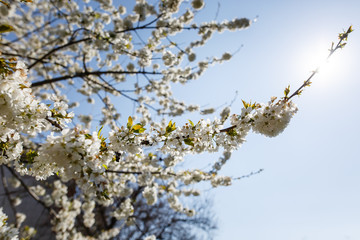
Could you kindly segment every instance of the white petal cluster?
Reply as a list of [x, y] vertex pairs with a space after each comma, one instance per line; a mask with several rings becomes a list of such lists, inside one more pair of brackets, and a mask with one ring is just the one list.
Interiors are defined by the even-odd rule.
[[58, 174], [63, 181], [76, 180], [80, 188], [89, 194], [97, 195], [95, 193], [103, 189], [99, 186], [100, 182], [104, 182], [104, 178], [103, 174], [105, 171], [112, 158], [112, 153], [106, 150], [106, 148], [102, 150], [102, 141], [99, 137], [99, 134], [95, 132], [91, 135], [86, 131], [75, 128], [74, 130], [66, 129], [62, 131], [60, 136], [49, 135], [46, 142], [40, 148], [38, 152], [38, 156], [35, 157], [33, 167], [33, 175], [38, 179], [44, 179], [56, 173]]
[[169, 51], [165, 51], [163, 54], [162, 59], [164, 63], [165, 66], [170, 66], [174, 64], [176, 60], [176, 56], [171, 52]]
[[27, 71], [24, 67], [24, 63], [18, 61], [15, 73], [9, 75], [0, 80], [0, 122], [2, 126], [28, 134], [34, 134], [43, 130], [45, 126], [45, 117], [49, 115], [49, 111], [46, 105], [35, 99], [30, 88], [30, 83], [26, 81], [27, 75]]
[[155, 235], [152, 235], [145, 237], [144, 240], [156, 240], [156, 236]]
[[296, 106], [293, 102], [284, 101], [280, 101], [276, 102], [274, 98], [274, 100], [270, 101], [266, 104], [261, 104], [259, 108], [258, 107], [253, 115], [254, 122], [252, 128], [254, 132], [262, 134], [269, 137], [274, 137], [281, 133], [288, 125], [290, 121], [293, 116], [298, 110]]
[[83, 216], [84, 219], [83, 220], [85, 226], [89, 228], [95, 223], [95, 213], [94, 215], [93, 211], [95, 207], [95, 201], [87, 201], [82, 204], [82, 209], [84, 213]]
[[142, 193], [144, 197], [147, 201], [147, 204], [150, 205], [154, 205], [156, 203], [157, 199], [157, 188], [155, 187], [151, 187], [147, 186], [147, 188], [146, 186]]
[[[230, 21], [193, 23], [195, 14], [205, 6], [204, 0], [161, 0], [153, 4], [145, 0], [134, 0], [132, 11], [110, 0], [85, 1], [55, 1], [51, 4], [44, 0], [40, 0], [24, 9], [15, 2], [9, 9], [0, 4], [1, 23], [11, 22], [16, 30], [10, 39], [4, 36], [3, 52], [26, 58], [32, 74], [28, 79], [24, 63], [19, 61], [14, 74], [2, 75], [0, 81], [0, 163], [12, 168], [22, 175], [32, 176], [39, 180], [48, 180], [49, 184], [29, 186], [29, 191], [52, 215], [51, 223], [57, 239], [115, 239], [120, 230], [120, 223], [129, 223], [134, 213], [134, 194], [138, 194], [150, 205], [155, 205], [160, 197], [165, 197], [171, 208], [192, 217], [196, 211], [184, 207], [181, 200], [188, 196], [197, 196], [201, 193], [192, 186], [205, 181], [214, 187], [231, 185], [232, 178], [218, 175], [223, 165], [230, 159], [231, 153], [242, 145], [250, 131], [270, 137], [276, 136], [284, 130], [298, 109], [291, 101], [271, 101], [266, 104], [246, 105], [239, 114], [231, 115], [229, 107], [223, 109], [219, 119], [203, 119], [180, 126], [164, 120], [155, 123], [154, 115], [176, 117], [188, 112], [199, 112], [203, 115], [215, 113], [216, 109], [210, 108], [201, 110], [199, 106], [176, 99], [171, 89], [173, 84], [185, 84], [200, 77], [213, 64], [218, 64], [231, 59], [232, 55], [226, 52], [218, 57], [200, 58], [195, 49], [204, 45], [216, 33], [246, 29], [252, 22], [245, 18], [237, 18]], [[223, 155], [210, 170], [184, 169], [179, 165], [188, 154], [215, 153], [221, 150]], [[119, 104], [112, 99], [121, 95], [135, 105], [134, 109], [141, 116], [136, 118], [139, 123], [134, 124], [131, 117], [126, 126], [118, 127]], [[102, 105], [100, 117], [86, 113], [77, 116], [84, 126], [69, 127], [74, 114], [68, 112], [69, 107], [95, 103], [99, 97]], [[107, 217], [119, 221], [110, 229], [101, 229], [96, 236], [86, 236], [84, 228], [88, 228], [89, 232], [102, 226], [97, 220], [99, 208], [108, 209]], [[17, 230], [5, 224], [6, 217], [0, 208], [0, 239], [17, 239]], [[100, 131], [93, 132], [89, 130], [94, 121], [111, 129], [106, 139]], [[83, 100], [66, 99], [67, 86], [77, 88], [76, 92]], [[194, 37], [185, 36], [190, 42], [179, 44], [173, 40], [182, 39], [182, 32], [193, 33]], [[25, 220], [24, 215], [17, 214], [18, 226]], [[13, 205], [21, 204], [19, 200], [14, 198]], [[156, 237], [152, 235], [144, 238], [152, 240]], [[187, 2], [188, 10], [180, 4]], [[34, 232], [29, 227], [29, 236]], [[128, 86], [134, 86], [133, 90], [128, 90]], [[99, 105], [91, 105], [92, 110]], [[13, 182], [18, 187], [20, 182]]]
[[121, 203], [120, 207], [113, 212], [113, 216], [118, 220], [121, 220], [133, 215], [134, 211], [134, 209], [129, 198], [128, 198], [122, 203]]
[[27, 75], [27, 71], [24, 67], [24, 63], [18, 62], [16, 66], [16, 71], [12, 74], [5, 76], [0, 76], [0, 158], [0, 163], [8, 163], [19, 158], [23, 149], [22, 142], [19, 135], [22, 133], [33, 135], [46, 129], [48, 125], [45, 119], [51, 113], [45, 104], [39, 102], [32, 94], [30, 87], [30, 83], [26, 81]]
[[9, 226], [7, 223], [8, 218], [6, 214], [3, 212], [3, 208], [1, 206], [0, 211], [0, 239], [9, 240], [18, 240], [18, 233], [19, 235], [18, 229], [12, 226]]
[[[170, 116], [177, 116], [188, 110], [188, 106], [175, 99], [168, 99], [172, 94], [170, 86], [170, 81], [185, 83], [202, 75], [208, 67], [210, 62], [219, 63], [228, 59], [232, 56], [226, 53], [220, 58], [208, 58], [197, 65], [195, 48], [205, 45], [214, 33], [229, 30], [240, 30], [249, 27], [251, 20], [243, 18], [220, 22], [205, 22], [200, 24], [194, 23], [194, 12], [203, 9], [205, 5], [204, 0], [194, 0], [190, 2], [192, 9], [187, 9], [181, 4], [187, 1], [177, 0], [159, 1], [153, 4], [144, 0], [135, 1], [132, 11], [111, 1], [95, 1], [92, 5], [74, 1], [66, 3], [61, 2], [51, 5], [47, 1], [39, 0], [35, 7], [30, 5], [26, 11], [15, 11], [17, 6], [20, 10], [22, 6], [13, 4], [9, 10], [3, 5], [1, 9], [4, 13], [4, 21], [11, 22], [16, 29], [15, 33], [19, 38], [18, 42], [5, 39], [4, 50], [20, 56], [27, 55], [33, 64], [32, 69], [35, 73], [29, 80], [49, 79], [53, 76], [69, 76], [68, 82], [74, 84], [77, 74], [93, 82], [99, 82], [97, 86], [92, 85], [85, 89], [79, 89], [79, 93], [88, 97], [90, 105], [93, 99], [90, 95], [97, 94], [101, 80], [110, 71], [113, 78], [120, 82], [124, 82], [130, 74], [134, 74], [143, 70], [160, 76], [158, 83], [163, 86], [161, 92], [151, 87], [154, 81], [143, 87], [161, 97], [156, 100], [159, 105], [158, 114], [169, 113]], [[192, 30], [193, 34], [199, 36], [200, 40], [195, 36], [189, 44], [180, 46], [166, 37], [184, 34], [184, 30]], [[180, 66], [184, 56], [188, 58], [189, 63], [194, 63], [194, 66]], [[60, 94], [61, 82], [56, 82], [53, 86], [57, 94]], [[112, 109], [108, 108], [101, 112], [105, 115], [114, 115]], [[135, 101], [142, 96], [141, 92], [137, 91], [134, 97], [129, 98]], [[54, 16], [54, 23], [50, 24], [45, 16]], [[151, 65], [160, 67], [155, 71], [148, 69]], [[87, 75], [88, 72], [97, 72], [97, 70], [103, 73]], [[44, 62], [34, 60], [44, 56]], [[113, 122], [104, 120], [103, 123], [110, 124], [114, 126]], [[46, 93], [53, 90], [45, 86]], [[68, 25], [62, 24], [65, 17]], [[163, 43], [167, 40], [171, 41], [169, 45]], [[114, 91], [109, 91], [115, 95], [120, 92]], [[129, 73], [125, 74], [123, 69], [127, 69]], [[56, 49], [52, 57], [52, 49]], [[78, 52], [74, 58], [73, 52]], [[38, 94], [45, 95], [45, 91]], [[122, 60], [118, 63], [120, 56]]]
[[144, 67], [152, 65], [151, 64], [152, 53], [151, 53], [150, 49], [144, 48], [140, 50], [138, 54], [139, 59], [138, 63], [140, 67]]
[[72, 201], [66, 198], [68, 197], [64, 196], [61, 199], [59, 206], [61, 209], [57, 214], [55, 218], [52, 219], [53, 230], [56, 234], [56, 238], [59, 239], [70, 239], [76, 232], [76, 230], [74, 229], [76, 218], [80, 213], [81, 211], [81, 202], [77, 200], [76, 199]]
[[[108, 143], [101, 135], [100, 131], [91, 133], [80, 127], [62, 130], [60, 134], [50, 133], [46, 141], [38, 149], [31, 165], [27, 170], [26, 174], [32, 175], [39, 179], [45, 179], [56, 173], [61, 180], [55, 180], [51, 196], [47, 195], [44, 189], [40, 186], [30, 188], [32, 192], [43, 199], [46, 206], [55, 205], [60, 209], [52, 222], [53, 228], [59, 239], [67, 239], [75, 236], [80, 239], [84, 236], [75, 229], [75, 218], [82, 213], [84, 226], [91, 228], [95, 223], [95, 217], [94, 210], [96, 202], [107, 206], [113, 202], [113, 197], [120, 196], [124, 199], [118, 208], [113, 211], [112, 216], [119, 220], [126, 220], [134, 214], [134, 208], [131, 201], [132, 188], [126, 183], [131, 182], [143, 186], [142, 195], [150, 206], [155, 204], [159, 193], [165, 194], [172, 209], [193, 216], [195, 212], [182, 206], [178, 196], [200, 195], [197, 190], [182, 190], [178, 188], [177, 182], [181, 182], [186, 185], [207, 181], [214, 187], [231, 185], [231, 178], [226, 176], [220, 176], [216, 174], [230, 157], [232, 151], [239, 148], [245, 140], [250, 130], [272, 137], [282, 132], [298, 109], [292, 102], [272, 99], [269, 103], [249, 106], [243, 108], [240, 115], [233, 114], [230, 118], [231, 128], [225, 131], [223, 125], [230, 114], [230, 108], [225, 108], [221, 114], [221, 120], [200, 120], [195, 124], [190, 121], [182, 127], [177, 127], [171, 122], [152, 125], [150, 131], [141, 130], [144, 125], [138, 124], [134, 125], [131, 120], [126, 127], [122, 127], [109, 133]], [[197, 169], [174, 172], [174, 168], [188, 154], [198, 154], [204, 152], [217, 152], [221, 148], [225, 149], [224, 156], [214, 166], [212, 172], [205, 172]], [[61, 181], [66, 182], [73, 179], [86, 197], [86, 201], [67, 198], [68, 189]], [[158, 146], [158, 151], [168, 156], [163, 159], [165, 167], [160, 165], [156, 156], [151, 154], [144, 154], [145, 145]], [[67, 105], [59, 101], [54, 104], [55, 112], [62, 116], [66, 115]], [[159, 179], [167, 182], [167, 186], [159, 185], [155, 182]], [[17, 136], [16, 140], [20, 139], [20, 134], [13, 131], [7, 135]], [[116, 171], [130, 173], [117, 176]], [[108, 168], [113, 169], [115, 173], [107, 173]], [[11, 154], [10, 148], [7, 148], [6, 154]], [[2, 141], [11, 143], [10, 138]], [[150, 102], [144, 98], [143, 102]], [[25, 88], [19, 89], [26, 92]]]
[[[19, 61], [16, 66], [16, 70], [14, 73], [4, 76], [0, 76], [0, 147], [1, 151], [0, 156], [0, 163], [9, 163], [19, 158], [23, 150], [23, 139], [21, 138], [22, 134], [26, 134], [31, 137], [37, 136], [36, 134], [50, 129], [51, 125], [47, 119], [54, 118], [53, 122], [62, 127], [66, 126], [66, 124], [71, 119], [73, 115], [66, 112], [68, 108], [66, 104], [62, 101], [55, 101], [52, 109], [43, 103], [40, 102], [32, 93], [32, 89], [30, 88], [30, 84], [27, 80], [27, 71], [23, 62]], [[23, 173], [27, 172], [26, 167], [16, 162], [19, 171]]]

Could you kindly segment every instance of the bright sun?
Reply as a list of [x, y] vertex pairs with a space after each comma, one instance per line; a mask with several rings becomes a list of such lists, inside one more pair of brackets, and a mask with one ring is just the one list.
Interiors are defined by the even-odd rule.
[[328, 59], [330, 51], [326, 50], [330, 48], [330, 44], [326, 41], [322, 41], [317, 44], [313, 45], [309, 51], [309, 49], [303, 54], [302, 59], [302, 64], [305, 70], [311, 72], [317, 69], [321, 79], [327, 79], [334, 74], [344, 68], [343, 63], [341, 49], [336, 50], [336, 52]]

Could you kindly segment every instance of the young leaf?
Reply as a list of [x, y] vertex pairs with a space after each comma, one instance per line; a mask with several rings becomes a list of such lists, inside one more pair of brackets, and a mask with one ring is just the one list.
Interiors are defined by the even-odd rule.
[[1, 3], [8, 7], [9, 9], [10, 7], [9, 3], [3, 2], [5, 1], [0, 0], [0, 4]]
[[245, 108], [248, 108], [250, 104], [246, 102], [243, 100], [242, 101], [242, 102]]
[[7, 24], [1, 24], [0, 27], [0, 34], [7, 32], [15, 31], [13, 30], [15, 29], [11, 26]]
[[36, 156], [40, 156], [39, 155], [36, 151], [30, 150], [26, 153], [26, 157], [27, 163], [31, 164], [34, 163], [34, 160]]
[[226, 132], [226, 134], [233, 137], [237, 135], [237, 134], [236, 130], [232, 129], [230, 129], [230, 130]]
[[340, 48], [344, 48], [347, 43], [346, 42], [339, 45]]
[[139, 123], [135, 125], [132, 127], [132, 130], [136, 133], [141, 133], [145, 131], [145, 127], [144, 129], [141, 123], [140, 125]]
[[133, 120], [131, 116], [129, 116], [127, 124], [127, 128], [130, 130], [131, 129], [133, 124]]
[[85, 133], [85, 139], [92, 139], [92, 135], [87, 133], [86, 135]]
[[171, 119], [167, 127], [166, 128], [166, 133], [167, 135], [173, 131], [177, 129], [176, 128], [175, 123], [172, 123]]
[[191, 126], [194, 127], [195, 126], [193, 122], [190, 120], [188, 120]]
[[20, 88], [20, 89], [29, 88], [27, 86], [23, 84], [19, 84]]
[[290, 93], [290, 84], [287, 88], [286, 87], [284, 91], [285, 99], [287, 98], [289, 93]]
[[98, 132], [98, 138], [101, 139], [102, 137], [101, 132], [103, 128], [103, 126], [101, 126]]
[[185, 140], [184, 138], [184, 143], [187, 145], [194, 146], [193, 139], [191, 138], [186, 138]]
[[142, 125], [141, 124], [137, 124], [133, 126], [132, 129], [135, 130], [135, 131], [140, 129], [141, 127], [142, 129]]

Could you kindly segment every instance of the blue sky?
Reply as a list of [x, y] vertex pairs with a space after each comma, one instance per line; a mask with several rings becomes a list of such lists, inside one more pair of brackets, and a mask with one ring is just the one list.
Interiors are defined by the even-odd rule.
[[[226, 50], [233, 51], [243, 44], [241, 51], [229, 62], [212, 68], [198, 80], [184, 87], [175, 88], [175, 95], [190, 102], [195, 102], [203, 106], [218, 106], [226, 102], [230, 102], [238, 90], [238, 98], [231, 108], [234, 113], [242, 107], [240, 99], [262, 102], [268, 101], [271, 96], [282, 96], [284, 89], [289, 83], [293, 90], [302, 84], [327, 52], [332, 41], [337, 42], [337, 34], [353, 25], [355, 30], [350, 36], [348, 44], [343, 50], [338, 51], [314, 79], [312, 86], [304, 91], [302, 96], [294, 99], [300, 109], [284, 133], [275, 138], [267, 138], [252, 133], [240, 150], [233, 154], [232, 158], [223, 169], [222, 174], [238, 176], [263, 168], [263, 173], [234, 183], [231, 187], [219, 188], [210, 192], [214, 199], [214, 208], [219, 220], [219, 232], [214, 239], [273, 240], [341, 240], [360, 239], [360, 194], [359, 187], [360, 179], [359, 144], [360, 124], [359, 103], [360, 75], [359, 71], [360, 53], [360, 2], [355, 0], [335, 1], [278, 1], [258, 0], [248, 1], [223, 0], [217, 20], [239, 17], [258, 18], [257, 22], [248, 29], [240, 32], [215, 36], [207, 47], [220, 54]], [[196, 16], [200, 18], [214, 18], [218, 1], [208, 1], [203, 13]], [[217, 156], [206, 155], [202, 157], [216, 160]]]

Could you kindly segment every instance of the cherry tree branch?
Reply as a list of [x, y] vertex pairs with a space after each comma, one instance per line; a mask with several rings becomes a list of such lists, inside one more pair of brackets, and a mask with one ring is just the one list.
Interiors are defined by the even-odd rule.
[[[329, 50], [330, 52], [326, 59], [327, 60], [334, 54], [336, 50], [341, 49], [345, 46], [346, 43], [343, 42], [347, 41], [348, 34], [350, 34], [353, 30], [351, 25], [348, 30], [345, 32], [339, 35], [339, 40], [334, 49], [333, 45], [332, 48]], [[303, 88], [310, 85], [311, 84], [310, 80], [317, 74], [320, 68], [321, 67], [317, 67], [303, 84], [289, 97], [285, 97], [286, 100], [290, 100], [293, 97], [300, 94], [302, 92]]]
[[75, 41], [71, 41], [66, 44], [63, 45], [58, 47], [51, 50], [47, 53], [44, 55], [39, 59], [30, 65], [28, 67], [29, 70], [33, 67], [38, 63], [55, 52], [62, 49], [78, 43], [90, 40], [92, 39], [89, 37], [87, 38], [82, 39]]
[[81, 78], [81, 77], [94, 75], [97, 76], [109, 74], [144, 74], [157, 75], [161, 75], [161, 73], [159, 72], [138, 71], [114, 71], [108, 70], [110, 71], [102, 71], [86, 72], [82, 72], [76, 73], [73, 75], [67, 75], [50, 79], [47, 79], [39, 81], [32, 83], [31, 87], [36, 87], [51, 83], [52, 83], [69, 79], [77, 78], [77, 77]]

